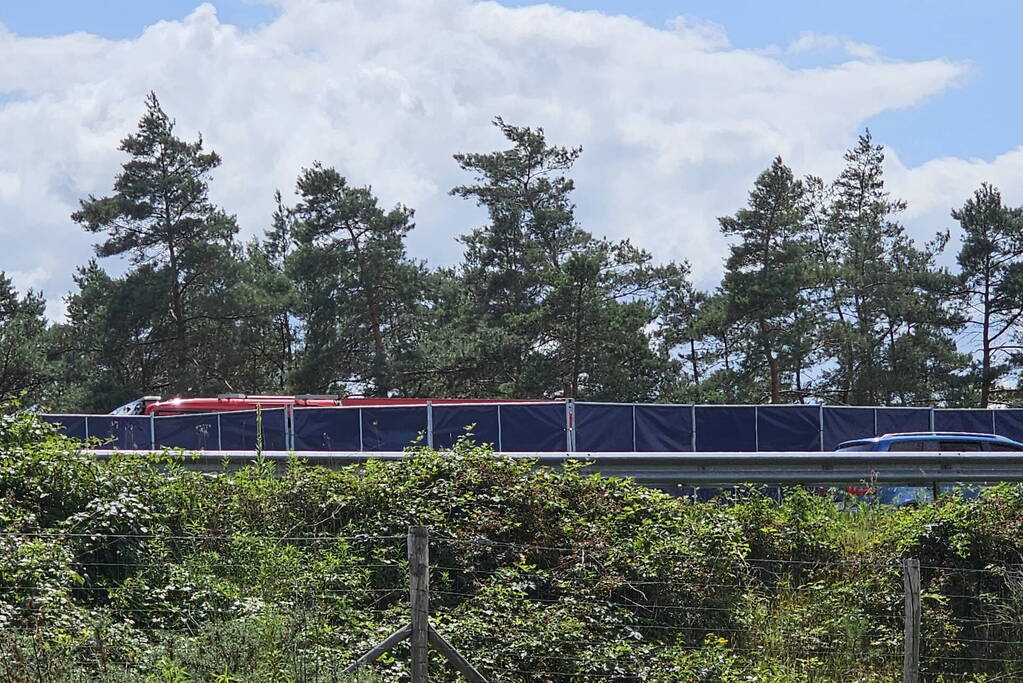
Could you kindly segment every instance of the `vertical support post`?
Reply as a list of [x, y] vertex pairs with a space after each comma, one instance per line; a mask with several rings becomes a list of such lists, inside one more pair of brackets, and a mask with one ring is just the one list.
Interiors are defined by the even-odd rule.
[[759, 417], [758, 406], [754, 405], [754, 410], [755, 448], [755, 452], [760, 452], [759, 443]]
[[823, 404], [819, 406], [819, 449], [822, 453], [825, 449], [824, 448], [824, 406]]
[[151, 450], [157, 450], [155, 435], [155, 415], [150, 413], [150, 430]]
[[920, 565], [918, 559], [905, 559], [903, 563], [903, 575], [905, 600], [903, 683], [918, 683], [920, 675], [920, 633], [921, 629], [920, 576]]
[[222, 427], [221, 414], [217, 412], [217, 434], [218, 438], [217, 449], [223, 451], [222, 440]]
[[691, 451], [695, 453], [697, 450], [697, 439], [696, 416], [696, 406], [694, 402], [691, 407]]
[[294, 451], [294, 406], [288, 405], [285, 409], [285, 449], [289, 451]]
[[407, 540], [408, 546], [410, 585], [412, 683], [428, 683], [429, 613], [429, 563], [428, 530], [423, 527], [410, 527]]
[[84, 418], [84, 434], [86, 442], [90, 438], [89, 421], [87, 414]]
[[636, 421], [636, 405], [634, 402], [632, 405], [632, 434], [633, 452], [637, 452], [637, 444]]
[[358, 413], [359, 427], [359, 450], [360, 452], [364, 451], [363, 419], [363, 410], [361, 407], [357, 409]]
[[873, 430], [874, 436], [879, 436], [878, 431], [877, 408], [872, 408], [873, 422]]
[[997, 411], [991, 409], [987, 409], [991, 417], [991, 434], [997, 434], [996, 419], [995, 415]]
[[432, 401], [427, 401], [426, 405], [427, 413], [427, 446], [432, 449], [434, 446], [434, 435], [433, 412], [433, 408]]
[[566, 399], [566, 451], [571, 452], [576, 451], [575, 440], [575, 404], [574, 399]]
[[374, 661], [397, 644], [407, 638], [411, 640], [412, 668], [411, 683], [428, 683], [428, 651], [431, 644], [471, 683], [489, 683], [486, 679], [429, 624], [429, 535], [426, 527], [409, 527], [407, 538], [410, 584], [410, 604], [411, 622], [394, 632], [345, 669], [344, 674], [353, 674], [361, 667]]
[[929, 427], [931, 432], [935, 432], [935, 410], [932, 406], [929, 410]]
[[497, 406], [497, 452], [503, 452], [502, 435], [502, 427], [501, 406], [499, 403]]

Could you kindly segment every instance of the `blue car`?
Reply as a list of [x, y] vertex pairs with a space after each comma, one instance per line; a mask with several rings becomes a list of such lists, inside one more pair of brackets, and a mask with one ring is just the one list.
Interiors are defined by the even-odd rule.
[[[1023, 451], [1023, 443], [993, 434], [954, 432], [913, 432], [885, 434], [881, 436], [845, 441], [836, 448], [837, 452], [865, 451], [880, 452], [1000, 452]], [[929, 487], [891, 486], [874, 487], [867, 485], [847, 487], [847, 493], [859, 497], [868, 497], [881, 503], [897, 506], [912, 505], [934, 501], [934, 494], [954, 490], [955, 485], [941, 485], [937, 491]], [[977, 495], [980, 487], [972, 486], [961, 489], [968, 495]]]

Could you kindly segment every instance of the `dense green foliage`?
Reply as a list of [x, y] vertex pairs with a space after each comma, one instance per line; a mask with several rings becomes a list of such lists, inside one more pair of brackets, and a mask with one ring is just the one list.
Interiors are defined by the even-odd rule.
[[40, 295], [30, 291], [20, 298], [10, 278], [0, 271], [0, 405], [5, 405], [25, 394], [36, 400], [60, 402], [59, 387], [53, 382], [59, 370], [51, 355], [55, 345], [54, 340], [55, 332], [47, 329], [44, 315], [45, 303]]
[[277, 208], [262, 237], [242, 245], [234, 217], [208, 199], [220, 158], [202, 142], [183, 140], [153, 94], [137, 129], [121, 142], [125, 160], [108, 197], [87, 197], [72, 219], [97, 237], [96, 257], [77, 271], [66, 324], [46, 326], [40, 295], [30, 291], [20, 300], [0, 272], [0, 398], [18, 395], [56, 410], [107, 410], [141, 395], [217, 393], [221, 391], [455, 397], [570, 397], [594, 400], [754, 403], [758, 402], [968, 406], [1018, 402], [1023, 256], [1021, 209], [1005, 206], [996, 188], [985, 185], [951, 216], [963, 227], [957, 273], [937, 265], [950, 240], [942, 225], [931, 242], [920, 246], [908, 237], [899, 217], [907, 206], [885, 188], [883, 150], [867, 132], [845, 156], [845, 166], [834, 181], [798, 176], [777, 157], [754, 182], [747, 205], [719, 221], [729, 245], [720, 285], [702, 292], [691, 280], [688, 262], [664, 262], [632, 244], [598, 238], [576, 219], [572, 170], [583, 150], [550, 142], [542, 129], [493, 121], [508, 143], [507, 149], [454, 155], [467, 180], [450, 194], [478, 204], [486, 220], [462, 231], [460, 263], [435, 270], [406, 251], [406, 239], [414, 228], [412, 208], [381, 207], [369, 187], [354, 184], [337, 168], [315, 160], [298, 175], [293, 202], [277, 193]]
[[[749, 490], [717, 502], [697, 503], [619, 480], [535, 468], [463, 442], [449, 452], [422, 451], [404, 461], [331, 471], [294, 461], [279, 468], [259, 460], [241, 471], [206, 474], [186, 471], [180, 455], [156, 461], [127, 456], [101, 463], [24, 412], [0, 416], [0, 676], [12, 681], [251, 681], [336, 680], [338, 671], [407, 619], [406, 528], [413, 523], [431, 528], [432, 620], [445, 637], [496, 681], [650, 680], [655, 681], [885, 681], [897, 678], [901, 656], [901, 556], [919, 557], [924, 567], [924, 662], [928, 671], [979, 679], [1021, 667], [1023, 489], [1002, 487], [975, 501], [948, 496], [932, 507], [841, 509], [819, 494], [793, 489], [780, 504]], [[402, 680], [408, 646], [400, 646], [373, 668], [385, 680]], [[432, 657], [435, 681], [457, 680], [438, 657]]]

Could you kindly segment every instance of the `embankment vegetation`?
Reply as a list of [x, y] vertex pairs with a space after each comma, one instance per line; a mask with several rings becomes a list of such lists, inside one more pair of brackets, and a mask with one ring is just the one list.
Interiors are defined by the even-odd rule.
[[[714, 681], [893, 680], [900, 674], [903, 596], [899, 560], [918, 557], [924, 568], [924, 664], [932, 679], [1003, 680], [1023, 664], [1019, 623], [1023, 621], [1023, 488], [998, 486], [976, 501], [949, 496], [933, 506], [899, 509], [866, 506], [846, 510], [814, 492], [792, 489], [780, 503], [750, 491], [705, 504], [674, 497], [625, 481], [532, 467], [465, 442], [446, 452], [420, 451], [405, 461], [332, 471], [295, 461], [282, 468], [258, 461], [240, 471], [206, 474], [186, 470], [187, 455], [154, 460], [129, 455], [101, 463], [24, 412], [0, 416], [0, 677], [15, 681], [337, 681], [341, 669], [406, 620], [405, 533], [411, 523], [431, 529], [433, 622], [446, 638], [495, 681]], [[385, 656], [368, 675], [391, 681], [405, 677], [407, 645]], [[431, 680], [457, 680], [438, 657]]]

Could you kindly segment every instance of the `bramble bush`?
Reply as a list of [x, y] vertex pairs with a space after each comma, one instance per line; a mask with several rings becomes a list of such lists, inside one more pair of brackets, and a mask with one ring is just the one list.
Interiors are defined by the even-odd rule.
[[[482, 671], [501, 681], [649, 680], [654, 681], [884, 681], [896, 677], [900, 665], [902, 593], [899, 559], [918, 556], [924, 566], [925, 635], [965, 661], [954, 671], [946, 660], [928, 659], [932, 667], [978, 678], [1021, 662], [1019, 624], [1023, 619], [1023, 492], [1017, 487], [994, 487], [977, 500], [948, 495], [932, 506], [904, 509], [840, 506], [813, 492], [792, 488], [779, 503], [749, 488], [706, 504], [675, 497], [624, 480], [588, 475], [580, 463], [557, 471], [502, 457], [465, 439], [448, 451], [413, 450], [404, 462], [370, 462], [363, 466], [330, 471], [295, 459], [281, 466], [261, 461], [236, 471], [201, 473], [186, 469], [187, 455], [121, 456], [102, 462], [28, 413], [14, 412], [0, 417], [0, 677], [16, 681], [339, 681], [341, 669], [407, 620], [406, 530], [410, 524], [430, 527], [433, 624]], [[407, 680], [407, 642], [385, 656], [361, 680]], [[436, 681], [457, 680], [435, 653], [430, 659]]]

